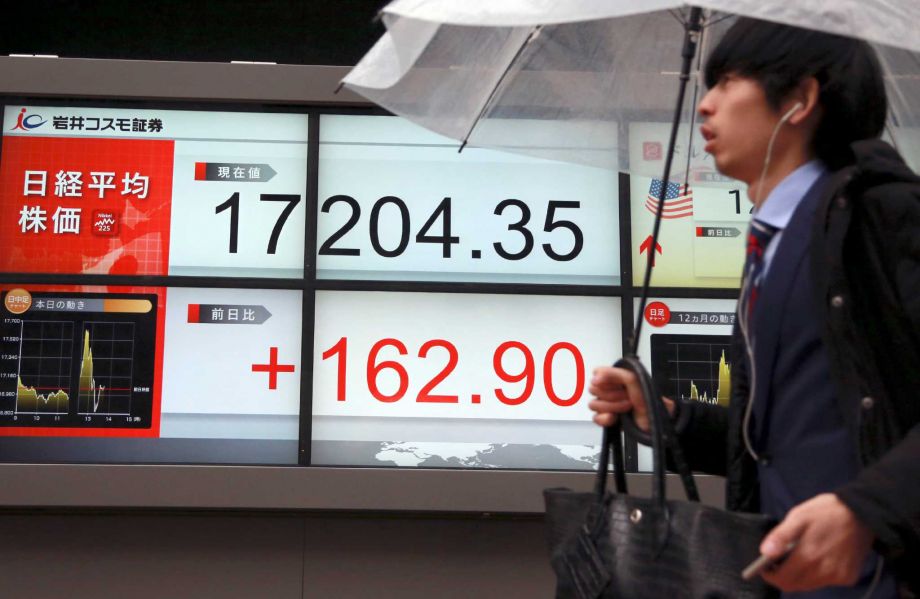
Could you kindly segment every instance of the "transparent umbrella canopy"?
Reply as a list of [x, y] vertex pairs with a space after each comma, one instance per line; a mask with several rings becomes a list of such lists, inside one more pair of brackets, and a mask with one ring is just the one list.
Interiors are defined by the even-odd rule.
[[[617, 132], [633, 121], [670, 122], [676, 98], [688, 4], [661, 0], [569, 0], [564, 2], [541, 0], [395, 0], [380, 12], [388, 31], [343, 81], [344, 85], [398, 115], [461, 143], [621, 171], [630, 171], [629, 154]], [[890, 104], [888, 136], [915, 167], [920, 167], [920, 37], [912, 27], [920, 21], [920, 3], [915, 0], [824, 0], [805, 3], [788, 0], [702, 0], [693, 4], [703, 9], [703, 27], [691, 73], [691, 84], [681, 117], [683, 143], [695, 144], [693, 120], [696, 101], [703, 90], [697, 74], [706, 56], [738, 14], [865, 39], [873, 44], [883, 65]], [[694, 168], [689, 162], [675, 167], [680, 173]]]
[[[700, 74], [705, 59], [737, 16], [747, 16], [866, 40], [874, 46], [882, 65], [890, 106], [886, 134], [916, 170], [920, 165], [920, 38], [912, 28], [920, 19], [920, 2], [910, 0], [698, 0], [692, 4], [668, 0], [394, 0], [380, 12], [388, 31], [343, 81], [343, 85], [400, 116], [456, 141], [461, 149], [467, 145], [516, 152], [537, 157], [650, 176], [657, 173], [642, 172], [641, 161], [631, 164], [628, 139], [630, 123], [659, 123], [670, 127], [670, 140], [664, 158], [650, 247], [655, 248], [664, 215], [667, 184], [707, 171], [706, 159], [694, 120], [697, 101], [703, 91]], [[631, 353], [635, 355], [654, 262], [654, 251], [649, 253]]]

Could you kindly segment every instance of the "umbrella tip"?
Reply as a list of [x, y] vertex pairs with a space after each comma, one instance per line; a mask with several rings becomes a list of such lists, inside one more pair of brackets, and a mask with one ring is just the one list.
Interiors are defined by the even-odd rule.
[[339, 82], [333, 93], [336, 95], [341, 91], [345, 84], [344, 80], [343, 80]]
[[458, 150], [458, 154], [461, 153], [466, 146], [467, 144], [467, 140], [464, 140], [460, 146]]

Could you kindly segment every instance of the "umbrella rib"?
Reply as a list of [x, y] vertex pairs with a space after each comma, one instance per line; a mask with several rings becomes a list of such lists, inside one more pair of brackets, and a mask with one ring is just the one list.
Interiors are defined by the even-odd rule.
[[736, 16], [735, 14], [731, 13], [726, 13], [725, 15], [713, 21], [706, 23], [704, 27], [710, 27], [732, 18]]
[[517, 63], [525, 48], [535, 39], [542, 27], [543, 26], [539, 25], [534, 27], [525, 39], [505, 68], [480, 110], [463, 139], [461, 145], [458, 150], [460, 154], [466, 146], [476, 126], [480, 121], [496, 96], [504, 81], [513, 66]]
[[668, 9], [669, 14], [677, 20], [682, 26], [686, 26], [686, 22], [683, 16], [674, 9], [670, 9], [669, 11]]
[[694, 88], [693, 97], [690, 114], [690, 122], [687, 146], [687, 157], [684, 181], [685, 186], [689, 185], [689, 177], [691, 165], [691, 155], [693, 139], [693, 133], [695, 125], [697, 112], [695, 108], [699, 97], [699, 74], [702, 67], [703, 55], [705, 51], [707, 39], [705, 26], [700, 31], [700, 36], [698, 44], [700, 49], [697, 55], [697, 77], [694, 78]]

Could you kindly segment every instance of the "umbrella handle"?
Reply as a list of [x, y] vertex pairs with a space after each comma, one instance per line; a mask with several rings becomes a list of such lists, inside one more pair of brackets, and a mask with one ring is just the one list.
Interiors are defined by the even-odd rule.
[[[666, 191], [669, 183], [678, 130], [693, 58], [695, 57], [702, 26], [702, 9], [698, 7], [692, 7], [685, 27], [685, 31], [678, 97], [676, 103], [662, 180], [662, 184], [654, 223], [651, 245], [652, 250], [657, 246], [665, 205]], [[637, 355], [641, 329], [648, 297], [654, 258], [654, 251], [649, 251], [638, 312], [636, 316], [636, 324], [631, 342], [629, 355]]]

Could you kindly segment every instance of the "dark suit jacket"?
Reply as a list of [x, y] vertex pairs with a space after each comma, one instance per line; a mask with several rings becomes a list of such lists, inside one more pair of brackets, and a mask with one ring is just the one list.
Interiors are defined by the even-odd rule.
[[[901, 582], [920, 594], [920, 460], [920, 179], [907, 168], [894, 150], [879, 140], [854, 143], [855, 164], [834, 174], [818, 204], [812, 231], [808, 234], [813, 296], [834, 381], [839, 415], [843, 419], [861, 466], [857, 477], [834, 491], [877, 536], [876, 549], [887, 558]], [[727, 477], [726, 506], [732, 510], [758, 511], [760, 507], [756, 464], [742, 445], [741, 428], [750, 379], [742, 340], [737, 332], [733, 337], [732, 399], [728, 408], [694, 403], [680, 405], [675, 416], [680, 439], [693, 469]], [[769, 379], [760, 368], [771, 369], [772, 365], [758, 366], [757, 385]], [[776, 255], [770, 268], [784, 268]]]

